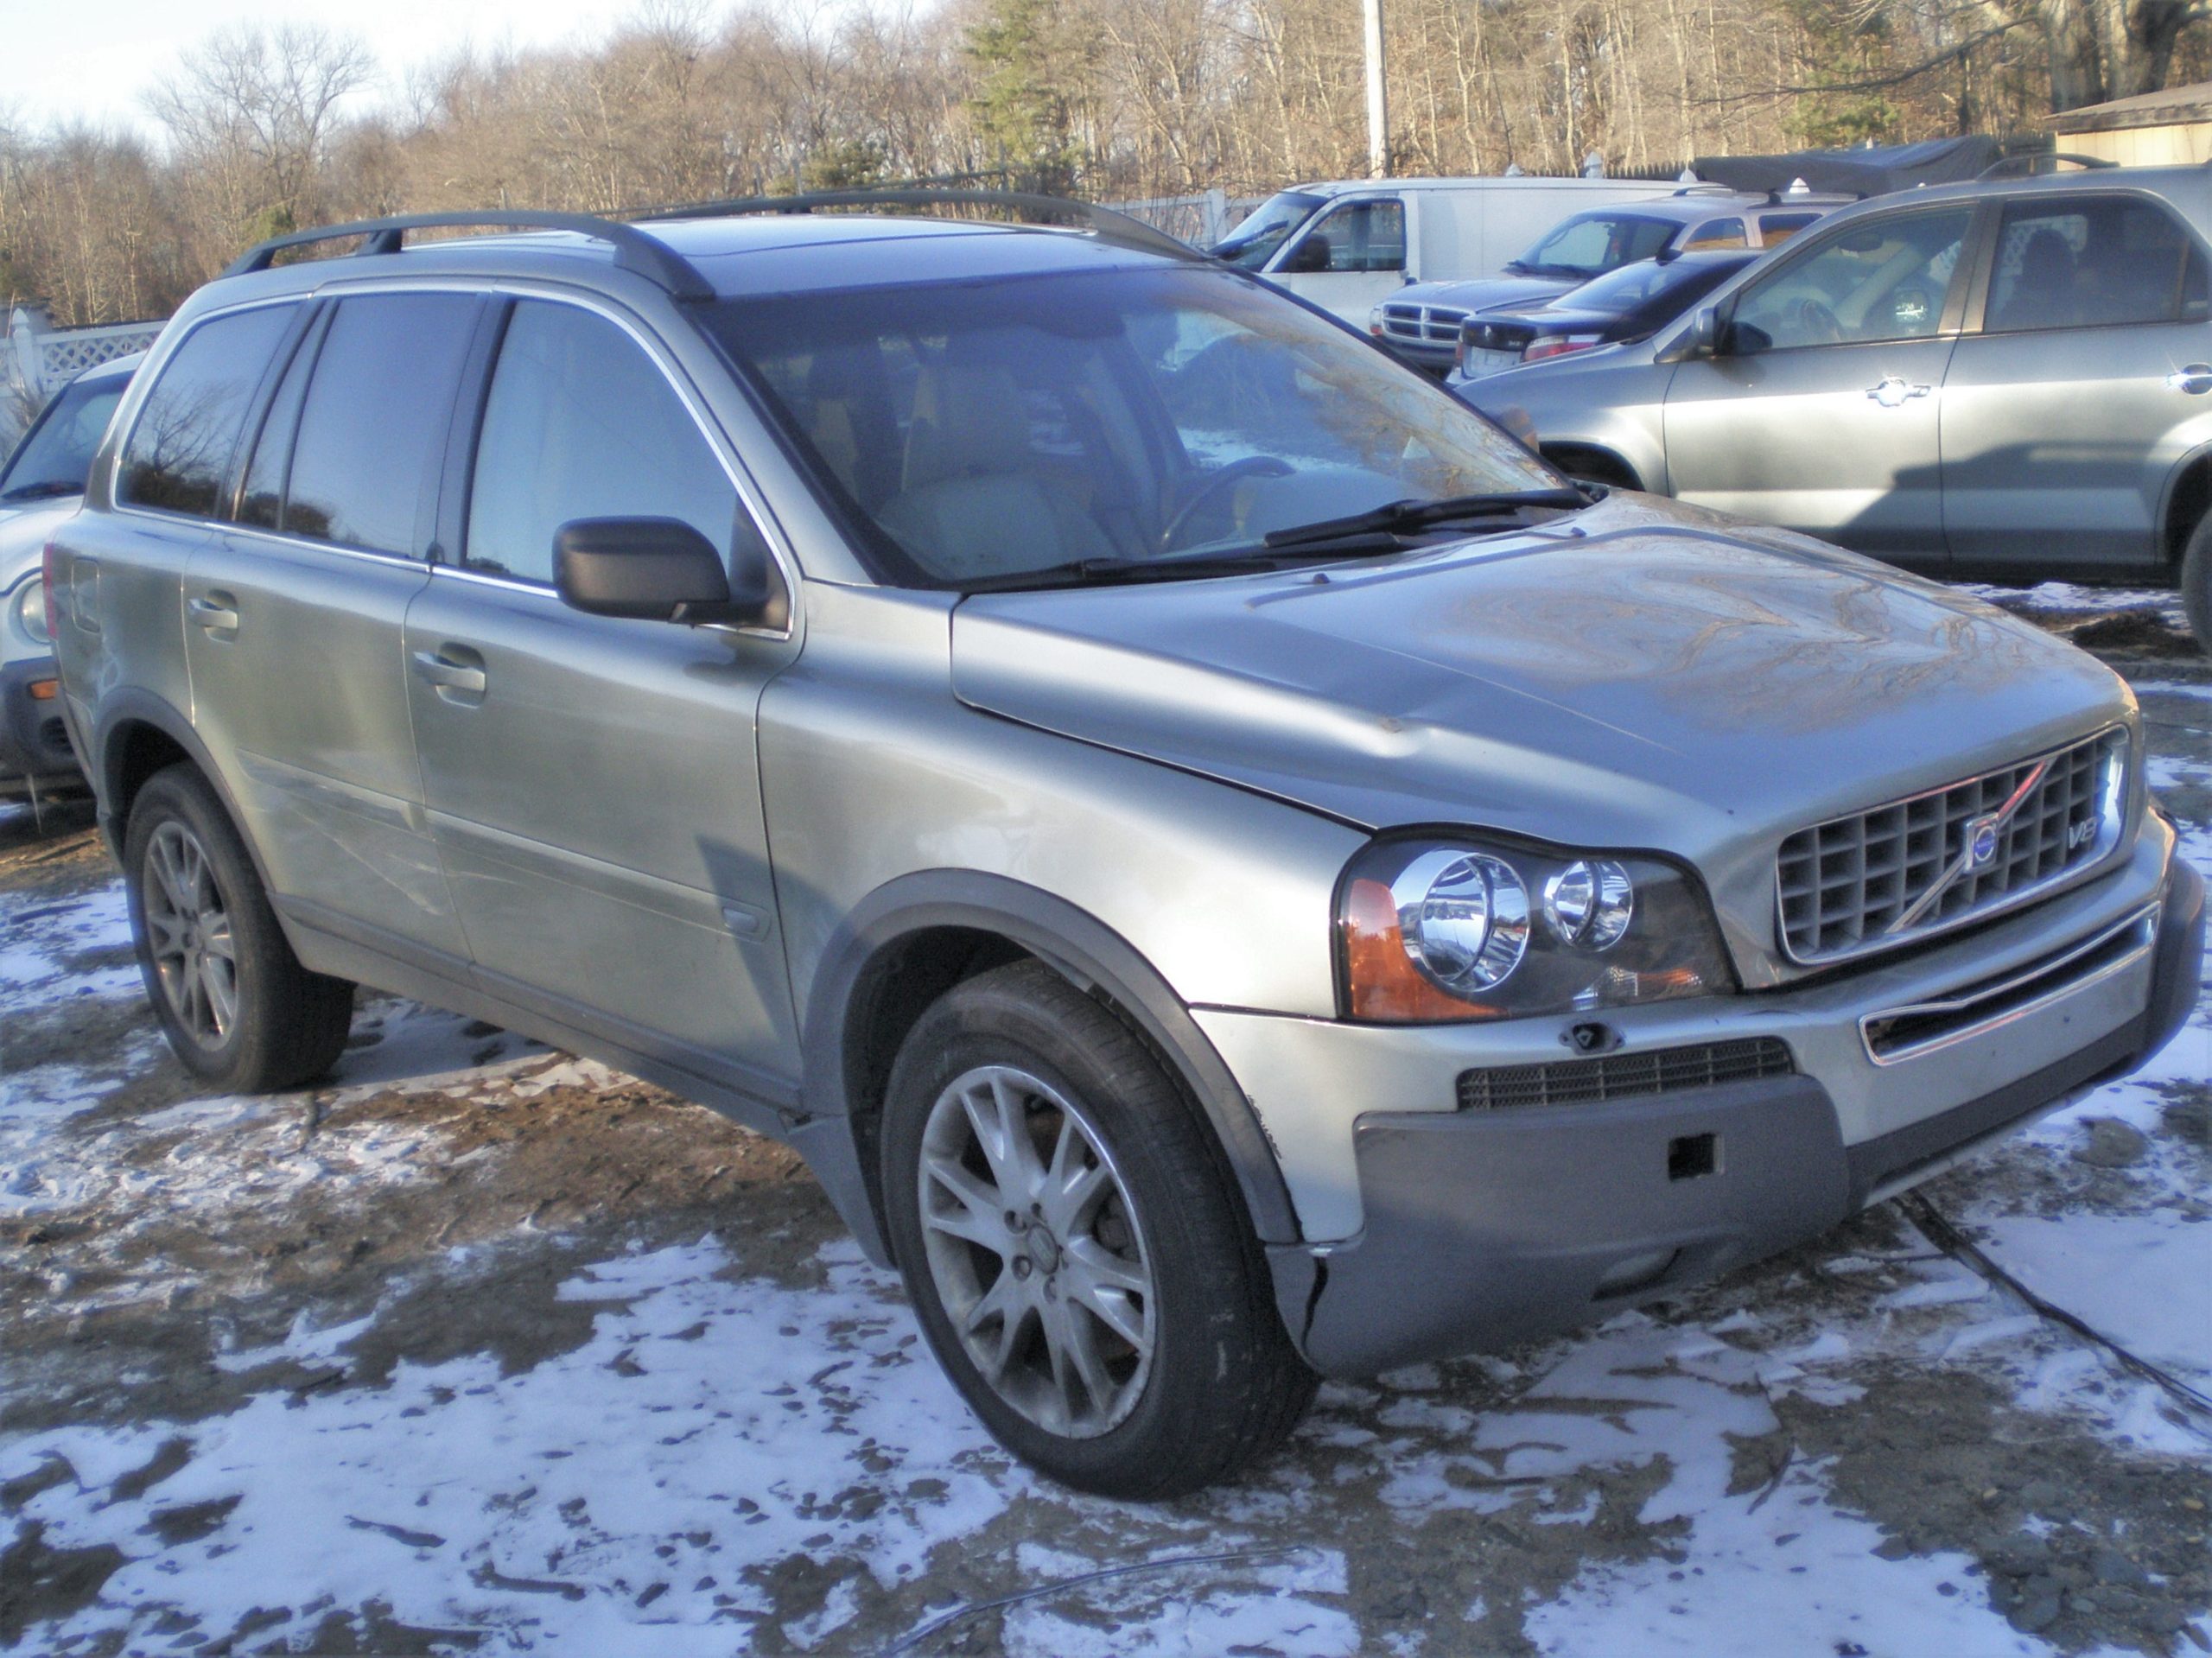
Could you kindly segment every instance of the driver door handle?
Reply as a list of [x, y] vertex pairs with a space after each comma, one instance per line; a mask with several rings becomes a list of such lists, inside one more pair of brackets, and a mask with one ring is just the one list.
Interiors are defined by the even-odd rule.
[[2165, 377], [2164, 383], [2168, 387], [2189, 395], [2201, 396], [2212, 391], [2212, 365], [2196, 363], [2180, 368]]
[[195, 624], [210, 635], [225, 638], [234, 637], [240, 625], [240, 619], [234, 597], [227, 592], [214, 589], [203, 596], [194, 597], [188, 601], [188, 608]]
[[480, 665], [454, 659], [442, 651], [419, 651], [413, 653], [414, 668], [417, 676], [442, 693], [449, 691], [480, 699], [486, 689], [486, 675]]
[[1908, 383], [1900, 377], [1890, 376], [1866, 390], [1866, 396], [1885, 409], [1900, 407], [1908, 401], [1929, 396], [1933, 389], [1930, 384]]

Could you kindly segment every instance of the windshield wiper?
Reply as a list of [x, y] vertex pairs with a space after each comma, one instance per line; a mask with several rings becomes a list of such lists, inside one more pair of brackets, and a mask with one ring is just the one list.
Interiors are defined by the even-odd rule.
[[[963, 582], [963, 591], [970, 594], [1081, 585], [1112, 585], [1262, 573], [1314, 561], [1310, 552], [1264, 546], [1229, 552], [1202, 551], [1147, 558], [1091, 557], [1021, 571], [1005, 572]], [[1331, 556], [1377, 556], [1403, 550], [1398, 537], [1378, 531], [1355, 537], [1351, 545], [1330, 548]]]
[[83, 492], [83, 484], [49, 480], [17, 486], [0, 493], [0, 501], [12, 502], [48, 499]]
[[1433, 499], [1402, 499], [1360, 513], [1269, 531], [1262, 543], [1268, 549], [1287, 549], [1368, 536], [1395, 536], [1458, 521], [1510, 515], [1529, 508], [1578, 509], [1589, 505], [1589, 498], [1576, 488], [1556, 488], [1466, 495]]
[[1090, 557], [1026, 570], [1005, 572], [964, 581], [961, 589], [971, 594], [1090, 585], [1112, 585], [1262, 573], [1319, 562], [1384, 556], [1407, 551], [1408, 535], [1456, 521], [1510, 517], [1527, 508], [1575, 509], [1589, 505], [1591, 498], [1577, 488], [1564, 488], [1470, 495], [1439, 499], [1403, 499], [1356, 515], [1272, 531], [1255, 545], [1225, 550], [1195, 549], [1183, 553], [1144, 558]]

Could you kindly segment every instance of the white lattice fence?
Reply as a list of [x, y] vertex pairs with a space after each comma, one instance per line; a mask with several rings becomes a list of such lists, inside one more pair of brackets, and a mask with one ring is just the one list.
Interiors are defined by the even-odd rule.
[[83, 370], [149, 346], [160, 333], [161, 321], [134, 322], [83, 328], [54, 329], [39, 308], [18, 306], [10, 316], [6, 340], [0, 346], [0, 365], [7, 388], [34, 407]]

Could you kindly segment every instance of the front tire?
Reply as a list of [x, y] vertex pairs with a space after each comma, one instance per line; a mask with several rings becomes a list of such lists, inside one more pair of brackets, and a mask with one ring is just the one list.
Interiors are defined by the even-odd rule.
[[1216, 1145], [1156, 1058], [1112, 1013], [1039, 962], [1023, 961], [959, 984], [925, 1013], [902, 1046], [888, 1083], [880, 1169], [892, 1245], [928, 1341], [950, 1378], [1001, 1444], [1042, 1472], [1078, 1490], [1138, 1501], [1176, 1496], [1225, 1478], [1281, 1443], [1305, 1412], [1318, 1382], [1295, 1354], [1274, 1307], [1267, 1266]]
[[2212, 513], [2208, 513], [2198, 524], [2184, 549], [2178, 574], [2178, 583], [2190, 626], [2201, 650], [2212, 657]]
[[350, 1024], [353, 985], [305, 969], [284, 937], [245, 845], [222, 803], [197, 770], [180, 763], [148, 780], [132, 805], [124, 844], [125, 890], [132, 935], [147, 994], [174, 1053], [192, 1073], [228, 1092], [258, 1093], [295, 1087], [326, 1072], [343, 1048]]

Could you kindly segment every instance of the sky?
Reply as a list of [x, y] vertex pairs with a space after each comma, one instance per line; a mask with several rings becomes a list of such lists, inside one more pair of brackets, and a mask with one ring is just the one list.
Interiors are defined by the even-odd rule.
[[369, 95], [397, 95], [407, 69], [469, 44], [533, 46], [598, 37], [638, 10], [637, 0], [0, 0], [0, 110], [35, 124], [77, 118], [149, 130], [140, 98], [184, 52], [219, 27], [243, 23], [316, 22], [364, 40], [382, 66], [386, 84]]

